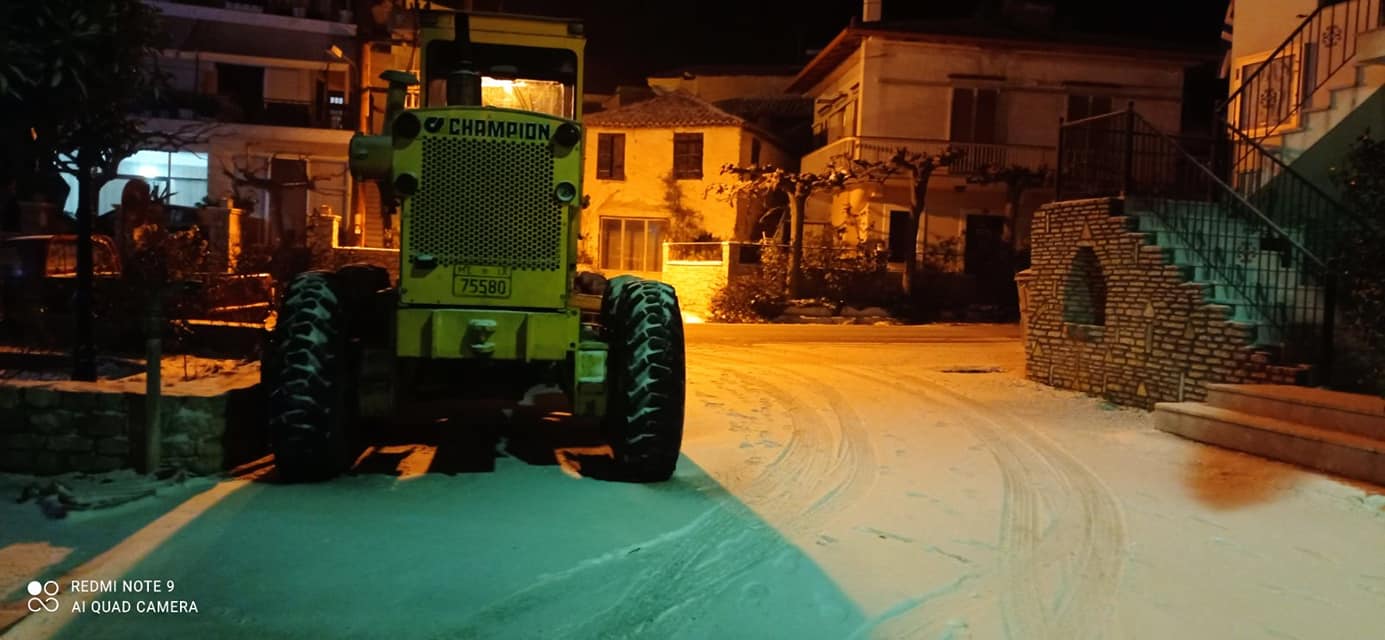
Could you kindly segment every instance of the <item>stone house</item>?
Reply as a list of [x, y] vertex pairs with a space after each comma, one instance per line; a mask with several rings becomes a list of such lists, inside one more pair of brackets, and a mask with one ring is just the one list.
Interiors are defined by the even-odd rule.
[[583, 213], [580, 246], [582, 261], [605, 273], [645, 273], [656, 277], [663, 270], [662, 243], [673, 241], [753, 239], [757, 227], [759, 210], [744, 202], [731, 202], [715, 194], [716, 184], [732, 182], [720, 173], [724, 164], [770, 164], [784, 166], [794, 160], [771, 133], [700, 98], [676, 91], [620, 108], [593, 114], [584, 118], [585, 150], [584, 192], [590, 201]]
[[882, 161], [901, 147], [933, 154], [950, 146], [965, 152], [958, 164], [936, 173], [929, 185], [925, 215], [915, 238], [905, 233], [910, 196], [904, 179], [860, 186], [840, 193], [815, 195], [806, 214], [811, 233], [841, 226], [845, 242], [871, 242], [887, 250], [897, 269], [910, 243], [923, 255], [933, 253], [944, 269], [979, 274], [1002, 267], [996, 256], [1028, 245], [1029, 218], [1036, 207], [1053, 199], [1052, 188], [1029, 189], [1013, 213], [1005, 186], [968, 183], [968, 178], [987, 165], [1051, 168], [1055, 165], [1059, 119], [1079, 119], [1119, 109], [1133, 102], [1137, 111], [1167, 130], [1179, 130], [1185, 69], [1207, 58], [1165, 46], [1067, 34], [1044, 28], [1019, 29], [1002, 20], [971, 19], [927, 22], [881, 20], [881, 3], [866, 1], [862, 19], [846, 27], [802, 69], [787, 88], [814, 101], [814, 148], [802, 158], [802, 170], [816, 172], [853, 160]]

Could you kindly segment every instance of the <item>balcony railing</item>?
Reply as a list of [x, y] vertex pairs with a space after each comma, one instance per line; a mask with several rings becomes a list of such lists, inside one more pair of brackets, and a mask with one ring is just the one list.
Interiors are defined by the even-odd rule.
[[887, 160], [903, 147], [913, 152], [932, 154], [940, 153], [950, 147], [962, 151], [962, 157], [941, 173], [956, 175], [968, 175], [976, 173], [988, 166], [1011, 166], [1016, 165], [1034, 168], [1041, 166], [1053, 166], [1056, 160], [1056, 147], [1034, 145], [969, 143], [930, 139], [877, 137], [844, 137], [836, 140], [806, 155], [801, 161], [801, 170], [810, 173], [822, 172], [832, 165], [841, 166], [853, 160], [879, 162]]
[[231, 96], [199, 94], [188, 92], [170, 92], [159, 102], [149, 106], [145, 111], [146, 115], [173, 119], [323, 129], [354, 129], [354, 105], [344, 105], [339, 109], [332, 109], [325, 105], [311, 102], [264, 100], [246, 100]]

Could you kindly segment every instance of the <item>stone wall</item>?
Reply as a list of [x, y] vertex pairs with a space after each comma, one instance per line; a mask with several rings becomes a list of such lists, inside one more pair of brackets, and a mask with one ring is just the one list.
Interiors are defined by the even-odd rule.
[[[145, 401], [142, 393], [131, 391], [131, 386], [108, 381], [99, 383], [19, 381], [5, 381], [0, 384], [0, 471], [47, 475], [71, 471], [100, 472], [123, 468], [142, 468], [145, 458]], [[253, 378], [242, 377], [209, 393], [164, 394], [161, 409], [161, 463], [201, 473], [214, 473], [253, 458], [264, 451], [263, 421], [257, 373]]]
[[1203, 400], [1207, 383], [1296, 383], [1306, 371], [1306, 366], [1276, 366], [1270, 354], [1252, 346], [1255, 326], [1229, 321], [1229, 308], [1206, 303], [1206, 285], [1190, 282], [1181, 268], [1167, 263], [1161, 248], [1151, 244], [1148, 235], [1133, 232], [1119, 199], [1098, 199], [1052, 203], [1037, 210], [1032, 226], [1032, 267], [1018, 276], [1028, 378], [1054, 386], [1086, 392], [1122, 404], [1148, 408], [1161, 401]]

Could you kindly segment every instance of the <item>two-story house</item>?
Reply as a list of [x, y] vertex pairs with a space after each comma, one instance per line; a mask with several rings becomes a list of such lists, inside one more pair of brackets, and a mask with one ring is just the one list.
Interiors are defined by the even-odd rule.
[[[119, 164], [120, 177], [103, 186], [98, 206], [103, 213], [118, 204], [126, 181], [139, 177], [158, 189], [171, 191], [171, 204], [189, 206], [230, 200], [248, 216], [241, 226], [248, 236], [269, 239], [282, 233], [290, 243], [304, 238], [308, 214], [324, 207], [341, 216], [351, 208], [351, 183], [346, 164], [346, 147], [357, 124], [352, 55], [356, 50], [357, 30], [348, 0], [229, 2], [182, 2], [146, 0], [160, 11], [168, 39], [158, 64], [169, 75], [171, 95], [145, 122], [151, 129], [168, 132], [199, 131], [203, 140], [182, 149], [144, 149]], [[75, 188], [66, 207], [75, 210]]]
[[847, 240], [879, 243], [894, 261], [902, 260], [912, 242], [922, 255], [950, 270], [984, 273], [998, 252], [1027, 245], [1029, 215], [1038, 206], [1053, 199], [1052, 188], [1028, 189], [1017, 211], [1010, 211], [1006, 186], [973, 184], [966, 179], [986, 166], [1054, 167], [1060, 119], [1076, 120], [1124, 108], [1128, 104], [1167, 131], [1179, 130], [1185, 69], [1207, 57], [1168, 47], [1060, 33], [1044, 29], [1012, 28], [999, 21], [892, 22], [879, 20], [880, 3], [867, 1], [863, 18], [842, 30], [795, 78], [788, 90], [812, 97], [817, 148], [802, 158], [802, 170], [816, 172], [854, 160], [883, 161], [901, 147], [933, 154], [951, 146], [965, 153], [955, 165], [938, 171], [931, 180], [917, 237], [908, 236], [909, 185], [903, 179], [860, 185], [841, 193], [816, 195], [808, 205], [809, 243], [814, 226], [820, 231], [857, 221], [846, 232]]
[[707, 239], [731, 240], [752, 237], [759, 219], [750, 203], [735, 203], [716, 196], [714, 187], [729, 180], [719, 172], [725, 164], [770, 164], [782, 166], [793, 160], [774, 136], [751, 123], [695, 96], [675, 91], [620, 108], [586, 116], [584, 190], [590, 204], [583, 213], [580, 250], [583, 261], [608, 274], [628, 272], [657, 273], [661, 270], [662, 242]]

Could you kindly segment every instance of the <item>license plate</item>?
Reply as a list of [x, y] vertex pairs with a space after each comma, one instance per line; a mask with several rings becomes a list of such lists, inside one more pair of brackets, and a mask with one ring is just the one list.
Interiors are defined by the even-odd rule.
[[507, 298], [511, 296], [511, 276], [509, 268], [490, 266], [473, 266], [458, 266], [454, 272], [454, 295], [460, 297], [476, 297]]

